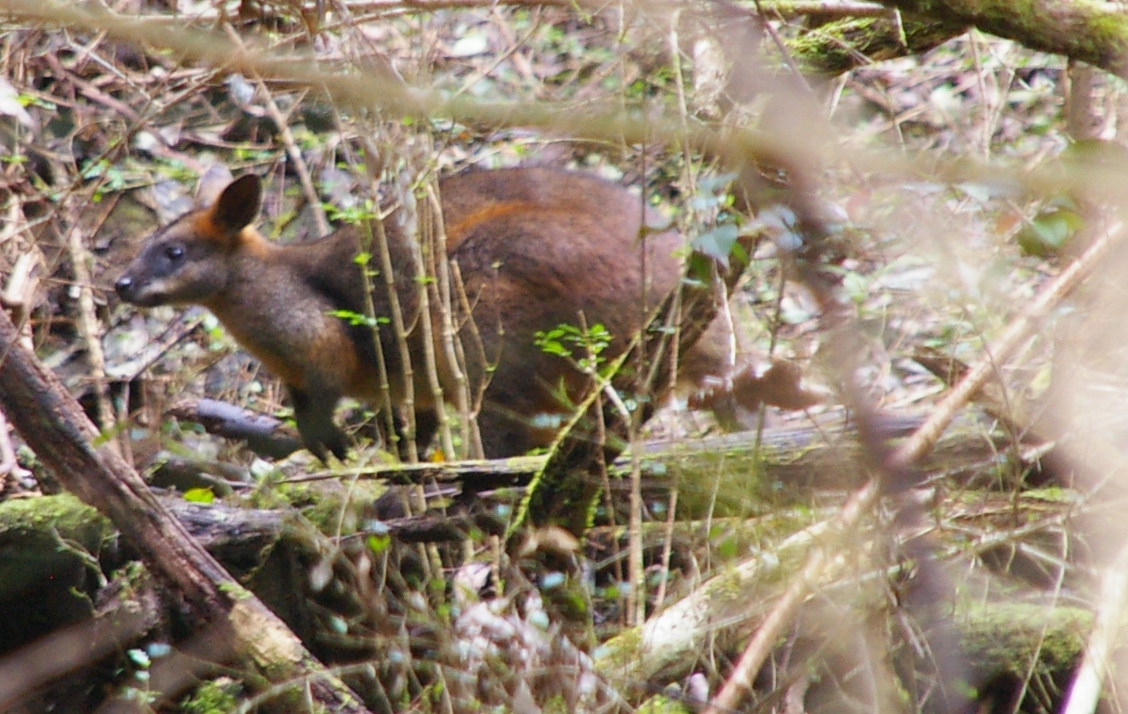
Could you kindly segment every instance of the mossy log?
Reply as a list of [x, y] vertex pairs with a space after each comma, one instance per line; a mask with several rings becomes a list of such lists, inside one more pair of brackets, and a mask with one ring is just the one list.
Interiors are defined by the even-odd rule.
[[[935, 672], [922, 674], [932, 657], [957, 659], [960, 677], [955, 690], [981, 704], [996, 703], [1015, 711], [1031, 680], [1039, 679], [1038, 696], [1058, 696], [1081, 657], [1093, 616], [1075, 600], [1053, 599], [1049, 585], [1060, 589], [1065, 575], [1038, 570], [1038, 543], [1057, 538], [1061, 549], [1075, 555], [1081, 549], [1079, 537], [1060, 540], [1077, 502], [1074, 492], [1051, 490], [1012, 495], [968, 492], [938, 504], [930, 536], [933, 561], [965, 564], [948, 570], [971, 573], [938, 589], [946, 598], [914, 603], [910, 592], [921, 587], [918, 563], [888, 557], [901, 539], [872, 523], [863, 533], [847, 534], [832, 532], [832, 510], [788, 509], [746, 521], [739, 551], [750, 555], [725, 567], [679, 599], [667, 604], [640, 627], [626, 629], [596, 650], [597, 671], [621, 691], [640, 695], [689, 676], [702, 665], [702, 653], [711, 649], [722, 662], [737, 656], [815, 547], [828, 553], [804, 610], [781, 648], [790, 648], [791, 674], [772, 671], [773, 682], [790, 677], [809, 678], [812, 691], [830, 683], [851, 668], [884, 668], [895, 689], [907, 693], [926, 678], [935, 685]], [[930, 641], [935, 631], [944, 631], [946, 652], [940, 653]], [[872, 626], [876, 612], [887, 621], [902, 624], [889, 630]], [[804, 641], [813, 643], [802, 657], [796, 654]], [[880, 709], [891, 703], [878, 699], [870, 702]], [[818, 680], [836, 666], [845, 669]]]
[[[867, 475], [858, 457], [862, 453], [850, 424], [830, 417], [818, 425], [767, 429], [760, 435], [749, 432], [674, 441], [652, 441], [641, 444], [644, 495], [664, 499], [675, 486], [679, 491], [678, 519], [733, 516], [743, 517], [770, 512], [783, 506], [831, 498], [862, 485]], [[1042, 447], [1014, 443], [1008, 436], [969, 419], [954, 425], [919, 467], [921, 481], [942, 482], [952, 488], [1009, 489], [1024, 481]], [[479, 493], [524, 487], [543, 464], [544, 457], [530, 456], [502, 460], [390, 465], [345, 469], [288, 479], [289, 484], [350, 478], [381, 479], [392, 485], [417, 485], [429, 483], [455, 486], [465, 499]], [[893, 441], [907, 436], [922, 419], [914, 415], [896, 415], [884, 419], [884, 436]], [[630, 471], [628, 455], [613, 462], [610, 483], [613, 490], [627, 489], [627, 483], [618, 477]], [[611, 502], [626, 502], [614, 493]]]

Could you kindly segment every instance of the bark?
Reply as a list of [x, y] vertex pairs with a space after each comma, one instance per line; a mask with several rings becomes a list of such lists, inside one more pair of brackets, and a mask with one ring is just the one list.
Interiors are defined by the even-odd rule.
[[887, 16], [871, 17], [843, 17], [814, 26], [786, 40], [785, 46], [803, 72], [830, 77], [873, 63], [923, 53], [968, 31], [968, 23], [923, 17], [907, 12], [897, 19], [889, 10]]
[[285, 457], [302, 447], [301, 441], [295, 430], [280, 420], [213, 399], [184, 400], [169, 409], [169, 416], [199, 422], [208, 432], [225, 438], [244, 441], [249, 449], [264, 457], [278, 459]]

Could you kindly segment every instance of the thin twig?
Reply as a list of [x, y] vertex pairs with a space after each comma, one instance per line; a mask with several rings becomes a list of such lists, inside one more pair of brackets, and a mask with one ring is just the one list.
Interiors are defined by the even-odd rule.
[[76, 224], [66, 229], [67, 247], [78, 292], [79, 319], [78, 324], [81, 336], [86, 345], [88, 363], [90, 368], [90, 379], [95, 396], [98, 426], [103, 433], [108, 433], [113, 426], [114, 416], [106, 383], [105, 357], [101, 343], [102, 329], [96, 313], [92, 288], [92, 279], [89, 267], [91, 257], [82, 239], [83, 234], [79, 226]]
[[[261, 92], [267, 113], [276, 125], [287, 154], [294, 168], [306, 199], [312, 211], [319, 237], [326, 236], [332, 231], [301, 150], [297, 146], [292, 133], [289, 128], [287, 118], [282, 114], [260, 74], [252, 71], [251, 75]], [[239, 50], [245, 52], [246, 47], [240, 36], [230, 24], [225, 24], [224, 28], [228, 36]]]
[[1088, 249], [1056, 277], [1023, 312], [1014, 318], [1003, 332], [968, 371], [963, 380], [931, 411], [927, 420], [892, 456], [891, 467], [913, 465], [931, 451], [958, 410], [970, 400], [1035, 330], [1047, 313], [1055, 307], [1079, 285], [1105, 257], [1113, 245], [1123, 240], [1125, 225], [1117, 221], [1096, 237]]
[[[464, 366], [455, 347], [458, 337], [454, 322], [454, 311], [452, 300], [451, 262], [448, 257], [447, 238], [441, 203], [436, 183], [428, 180], [426, 187], [429, 209], [425, 214], [433, 218], [433, 226], [435, 282], [437, 305], [437, 316], [441, 323], [441, 337], [446, 366], [454, 383], [453, 396], [460, 421], [460, 433], [464, 435], [464, 453], [474, 440], [469, 438], [471, 426], [471, 408], [469, 384]], [[452, 459], [455, 455], [450, 428], [445, 418], [440, 418], [440, 433], [444, 454]], [[481, 455], [479, 451], [472, 454], [463, 453], [463, 456], [477, 457]], [[435, 398], [441, 397], [441, 390]]]
[[[435, 276], [429, 272], [421, 242], [422, 232], [418, 230], [415, 237], [405, 235], [404, 239], [408, 241], [415, 266], [416, 284], [418, 306], [417, 317], [423, 356], [423, 368], [431, 394], [431, 403], [437, 417], [442, 420], [443, 406], [446, 400], [439, 375], [439, 366], [436, 352], [435, 327], [433, 323], [429, 286]], [[441, 429], [444, 435], [443, 444], [445, 453], [453, 453], [453, 443], [448, 429]], [[418, 213], [420, 207], [416, 206], [416, 220], [413, 225], [419, 226]], [[425, 213], [434, 209], [429, 204], [423, 208]]]
[[751, 690], [751, 683], [777, 642], [778, 638], [810, 594], [813, 584], [823, 581], [827, 569], [833, 562], [833, 552], [828, 545], [848, 542], [848, 535], [856, 530], [863, 516], [869, 512], [880, 494], [878, 480], [874, 479], [853, 495], [840, 512], [829, 530], [835, 535], [823, 540], [828, 546], [815, 546], [801, 571], [791, 579], [787, 588], [765, 619], [741, 656], [721, 691], [715, 697], [702, 714], [723, 714], [736, 709]]

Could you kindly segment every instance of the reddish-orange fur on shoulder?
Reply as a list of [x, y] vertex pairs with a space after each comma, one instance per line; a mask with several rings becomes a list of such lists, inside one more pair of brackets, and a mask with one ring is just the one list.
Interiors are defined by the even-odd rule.
[[[320, 373], [322, 379], [331, 375], [330, 379], [335, 383], [343, 385], [345, 393], [358, 396], [366, 396], [370, 373], [374, 373], [376, 366], [360, 363], [356, 346], [343, 327], [343, 323], [335, 319], [321, 330], [310, 344], [301, 361], [305, 363], [313, 370]], [[300, 388], [305, 386], [305, 375], [298, 378], [304, 381], [293, 383]], [[293, 361], [293, 356], [287, 357]]]
[[523, 201], [507, 201], [486, 204], [477, 210], [446, 227], [447, 246], [448, 250], [453, 250], [469, 232], [479, 225], [512, 215], [526, 213], [535, 209], [536, 205]]

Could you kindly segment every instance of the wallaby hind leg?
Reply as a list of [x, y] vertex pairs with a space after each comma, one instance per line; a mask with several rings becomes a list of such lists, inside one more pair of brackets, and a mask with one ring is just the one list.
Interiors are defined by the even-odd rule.
[[[409, 457], [405, 435], [406, 423], [401, 407], [392, 410], [392, 434], [388, 434], [387, 414], [382, 411], [378, 412], [365, 427], [365, 435], [380, 443], [384, 450], [396, 453], [402, 462], [407, 462]], [[433, 409], [423, 409], [415, 413], [415, 442], [418, 457], [422, 459], [426, 456], [438, 430], [439, 422], [438, 413]]]
[[[423, 409], [415, 412], [415, 443], [418, 455], [422, 459], [428, 452], [429, 448], [434, 440], [439, 428], [439, 416], [436, 409]], [[407, 441], [404, 437], [406, 423], [398, 409], [394, 415], [394, 424], [396, 429], [397, 447], [401, 460], [408, 461], [408, 455], [406, 451]]]
[[519, 414], [496, 403], [486, 402], [477, 417], [477, 421], [481, 439], [484, 458], [492, 459], [523, 455], [534, 449], [549, 447], [556, 438], [562, 426], [568, 421], [569, 413], [558, 411], [543, 411], [529, 415]]
[[537, 446], [530, 437], [529, 428], [518, 415], [505, 413], [487, 403], [478, 415], [477, 421], [480, 434], [484, 457], [488, 459], [503, 458], [514, 455], [522, 455]]

